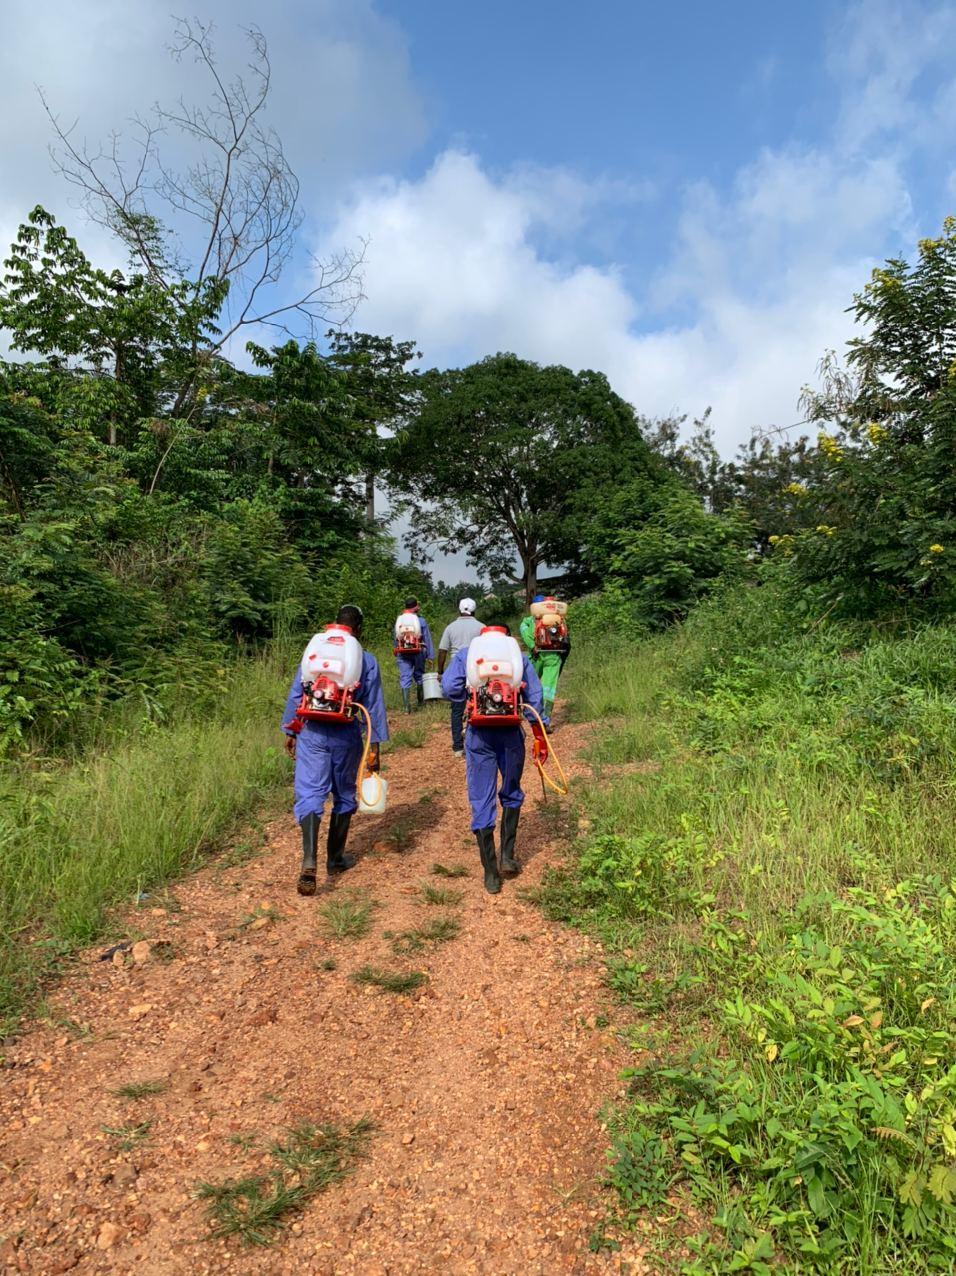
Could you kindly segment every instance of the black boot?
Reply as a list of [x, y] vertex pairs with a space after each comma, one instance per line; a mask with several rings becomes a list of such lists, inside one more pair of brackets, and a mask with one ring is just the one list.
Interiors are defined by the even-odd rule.
[[493, 828], [486, 828], [475, 831], [482, 866], [484, 870], [484, 888], [490, 893], [498, 893], [501, 889], [501, 881], [498, 868]]
[[351, 813], [343, 814], [332, 813], [330, 818], [327, 842], [327, 872], [330, 874], [343, 873], [355, 865], [356, 861], [355, 857], [344, 853], [344, 849], [351, 821]]
[[300, 825], [302, 836], [302, 865], [297, 886], [298, 893], [307, 896], [315, 895], [316, 889], [316, 871], [317, 849], [320, 815], [316, 813], [310, 813], [303, 818]]
[[516, 837], [520, 814], [520, 808], [502, 807], [500, 844], [501, 858], [501, 873], [516, 875], [521, 872], [521, 866], [516, 860], [514, 852]]
[[417, 704], [420, 709], [424, 704], [424, 691], [422, 682], [421, 683], [416, 684], [416, 692]]
[[406, 714], [411, 714], [410, 689], [408, 688], [402, 688], [401, 692], [404, 710]]

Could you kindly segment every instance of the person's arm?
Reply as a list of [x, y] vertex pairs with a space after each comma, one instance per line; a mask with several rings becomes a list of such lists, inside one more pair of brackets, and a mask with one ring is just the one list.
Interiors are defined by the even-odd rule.
[[[525, 656], [523, 660], [523, 669], [524, 685], [523, 697], [525, 704], [536, 711], [539, 715], [543, 715], [543, 693], [540, 680], [530, 660]], [[525, 715], [531, 722], [537, 722], [533, 714], [529, 712]]]
[[281, 727], [286, 737], [286, 750], [290, 756], [295, 757], [295, 749], [296, 739], [302, 728], [302, 720], [295, 717], [295, 712], [301, 701], [303, 693], [300, 669], [295, 675], [288, 695], [282, 720]]
[[441, 681], [443, 693], [447, 699], [457, 701], [464, 700], [466, 692], [467, 657], [467, 648], [461, 648], [454, 656], [448, 669], [443, 675]]
[[437, 670], [440, 677], [443, 673], [448, 654], [451, 646], [450, 631], [451, 626], [446, 626], [439, 643], [437, 663]]
[[363, 670], [360, 688], [355, 698], [368, 711], [371, 723], [370, 743], [375, 746], [390, 739], [380, 671], [378, 663], [374, 656], [367, 652], [363, 655]]
[[422, 617], [421, 621], [424, 651], [426, 661], [433, 661], [435, 658], [435, 650], [432, 636], [427, 622]]
[[525, 646], [529, 651], [533, 652], [535, 644], [534, 638], [535, 632], [535, 618], [529, 615], [523, 618], [519, 627], [520, 636]]

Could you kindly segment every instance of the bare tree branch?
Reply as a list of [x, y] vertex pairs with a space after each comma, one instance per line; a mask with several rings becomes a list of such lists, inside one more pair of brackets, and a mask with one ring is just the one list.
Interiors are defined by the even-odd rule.
[[[300, 187], [277, 134], [262, 121], [273, 77], [264, 35], [254, 26], [245, 30], [251, 54], [244, 74], [230, 79], [221, 74], [215, 55], [212, 24], [178, 18], [169, 52], [178, 61], [191, 59], [210, 88], [207, 100], [193, 103], [182, 98], [171, 108], [156, 103], [148, 117], [134, 116], [128, 138], [113, 133], [106, 145], [93, 149], [75, 139], [77, 124], [64, 125], [41, 90], [40, 96], [57, 140], [52, 152], [56, 169], [82, 192], [89, 215], [124, 241], [135, 265], [168, 291], [185, 275], [192, 284], [195, 297], [216, 296], [222, 309], [218, 332], [205, 338], [213, 349], [221, 349], [241, 328], [263, 324], [297, 335], [316, 336], [318, 325], [347, 323], [361, 299], [365, 243], [312, 264], [314, 286], [285, 302], [272, 295], [294, 250], [303, 215], [299, 207]], [[180, 138], [176, 163], [160, 154], [160, 138]]]

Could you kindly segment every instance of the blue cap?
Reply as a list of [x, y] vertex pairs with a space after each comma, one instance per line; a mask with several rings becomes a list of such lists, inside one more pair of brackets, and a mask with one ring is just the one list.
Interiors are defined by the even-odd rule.
[[534, 597], [532, 601], [536, 604], [545, 600], [545, 595], [539, 594]]

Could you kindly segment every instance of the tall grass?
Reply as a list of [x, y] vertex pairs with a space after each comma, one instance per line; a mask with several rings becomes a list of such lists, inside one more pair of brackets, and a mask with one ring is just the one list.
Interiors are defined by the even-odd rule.
[[686, 1271], [798, 1270], [856, 1273], [950, 1270], [956, 1259], [951, 1201], [956, 1198], [956, 901], [949, 884], [956, 873], [956, 628], [944, 626], [891, 634], [838, 625], [798, 631], [784, 595], [766, 588], [739, 592], [701, 608], [683, 629], [645, 643], [576, 652], [564, 685], [575, 716], [602, 722], [591, 752], [597, 778], [580, 793], [586, 825], [568, 870], [549, 882], [542, 901], [555, 916], [599, 931], [609, 950], [609, 984], [644, 1020], [628, 1103], [617, 1113], [610, 1176], [619, 1198], [618, 1228], [663, 1211], [677, 1186], [712, 1222], [692, 1243]]
[[56, 959], [97, 936], [109, 908], [196, 866], [205, 854], [289, 780], [276, 728], [287, 686], [287, 660], [269, 655], [237, 665], [224, 675], [222, 696], [214, 709], [191, 714], [185, 706], [162, 726], [144, 721], [139, 731], [117, 730], [103, 736], [98, 746], [68, 762], [10, 766], [0, 775], [0, 1023], [21, 1013]]

